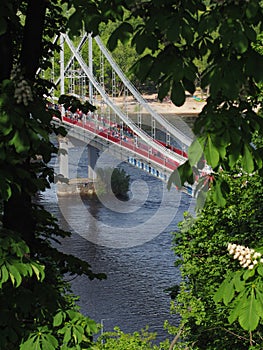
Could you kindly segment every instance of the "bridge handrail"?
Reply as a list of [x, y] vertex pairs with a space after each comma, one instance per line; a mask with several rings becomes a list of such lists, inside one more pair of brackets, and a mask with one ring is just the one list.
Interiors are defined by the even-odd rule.
[[126, 125], [130, 127], [132, 131], [136, 133], [141, 139], [160, 152], [166, 157], [170, 158], [177, 162], [181, 164], [186, 161], [185, 157], [178, 155], [161, 145], [156, 143], [154, 139], [141, 129], [117, 107], [110, 98], [105, 92], [104, 90], [96, 80], [94, 76], [91, 73], [89, 68], [84, 61], [72, 43], [67, 34], [62, 34], [66, 41], [70, 49], [74, 54], [81, 67], [99, 93], [116, 114], [124, 121]]
[[[62, 120], [56, 117], [53, 118], [53, 123], [59, 125], [63, 124], [68, 131], [70, 131], [72, 136], [74, 137], [74, 133], [78, 130], [87, 131], [106, 141], [126, 149], [134, 154], [136, 154], [143, 157], [149, 161], [149, 160], [159, 166], [164, 166], [168, 172], [176, 169], [179, 165], [179, 163], [169, 158], [161, 158], [159, 154], [149, 152], [149, 149], [145, 149], [135, 145], [135, 144], [131, 145], [131, 144], [109, 135], [103, 130], [102, 131], [93, 127], [87, 126], [89, 127], [84, 127], [82, 122], [78, 121], [71, 120], [65, 116]], [[67, 128], [70, 127], [70, 129]]]
[[125, 75], [121, 69], [117, 64], [108, 50], [104, 45], [101, 40], [99, 36], [95, 36], [95, 40], [99, 47], [109, 62], [111, 66], [115, 71], [118, 75], [124, 84], [126, 86], [136, 99], [154, 118], [158, 122], [175, 137], [188, 146], [192, 143], [192, 139], [183, 133], [177, 128], [172, 124], [167, 121], [163, 116], [159, 114], [148, 104], [135, 87]]

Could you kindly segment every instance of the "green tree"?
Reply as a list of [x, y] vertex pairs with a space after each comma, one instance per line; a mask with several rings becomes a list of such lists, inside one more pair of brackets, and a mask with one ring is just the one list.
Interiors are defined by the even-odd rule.
[[[133, 66], [133, 71], [141, 81], [149, 78], [157, 83], [159, 99], [163, 99], [168, 93], [176, 106], [181, 106], [185, 101], [186, 92], [194, 93], [196, 88], [195, 82], [197, 78], [201, 81], [201, 88], [209, 88], [209, 95], [204, 108], [195, 123], [194, 132], [197, 138], [189, 148], [189, 160], [178, 169], [182, 180], [194, 183], [196, 168], [203, 156], [216, 173], [220, 167], [226, 170], [233, 169], [241, 157], [243, 170], [251, 172], [255, 169], [262, 169], [262, 159], [261, 148], [255, 149], [251, 143], [255, 131], [262, 134], [262, 118], [256, 111], [261, 108], [260, 85], [263, 79], [263, 57], [255, 46], [262, 30], [262, 1], [255, 0], [241, 1], [188, 0], [183, 2], [168, 0], [164, 2], [146, 1], [139, 2], [133, 1], [112, 1], [111, 11], [103, 11], [109, 4], [108, 0], [96, 3], [96, 12], [87, 18], [84, 15], [82, 6], [73, 16], [72, 21], [81, 21], [87, 30], [91, 28], [97, 34], [99, 26], [93, 23], [118, 19], [122, 23], [113, 31], [107, 43], [111, 51], [117, 46], [118, 41], [125, 43], [130, 36], [140, 58]], [[224, 203], [225, 186], [215, 177], [214, 182], [216, 199]], [[138, 18], [137, 27], [131, 24], [130, 18]], [[203, 71], [199, 63], [204, 59], [208, 60]], [[175, 174], [171, 177], [170, 182], [179, 185]]]
[[[256, 312], [253, 305], [253, 293], [262, 290], [261, 263], [258, 264], [256, 269], [250, 270], [247, 266], [242, 267], [237, 259], [232, 259], [227, 250], [229, 243], [252, 248], [260, 252], [263, 246], [262, 235], [262, 207], [263, 203], [262, 178], [259, 174], [249, 175], [232, 173], [224, 176], [224, 180], [228, 182], [230, 189], [225, 207], [218, 207], [212, 200], [208, 200], [202, 212], [195, 218], [188, 215], [181, 224], [179, 231], [174, 233], [173, 249], [178, 258], [175, 264], [181, 266], [182, 280], [179, 287], [175, 287], [175, 296], [173, 304], [173, 311], [181, 314], [181, 326], [174, 330], [175, 334], [180, 329], [180, 342], [173, 349], [181, 349], [183, 344], [191, 349], [247, 349], [251, 348], [256, 349], [262, 348], [262, 334], [263, 330], [262, 309], [262, 301], [256, 293]], [[241, 305], [239, 299], [242, 295]]]
[[101, 194], [106, 195], [112, 193], [116, 196], [122, 198], [126, 198], [128, 194], [130, 184], [129, 179], [130, 181], [130, 176], [126, 174], [125, 170], [124, 169], [114, 168], [115, 169], [109, 168], [97, 168], [96, 171], [97, 177], [96, 192], [99, 191], [98, 195], [99, 194]]
[[54, 111], [47, 109], [46, 100], [51, 84], [43, 80], [38, 73], [39, 69], [46, 69], [49, 65], [49, 59], [58, 48], [57, 44], [52, 43], [56, 34], [64, 30], [68, 19], [63, 15], [67, 8], [66, 4], [43, 0], [15, 1], [1, 1], [0, 25], [0, 177], [0, 196], [2, 212], [0, 230], [0, 320], [0, 349], [78, 349], [87, 348], [92, 340], [92, 336], [97, 330], [96, 323], [79, 312], [75, 297], [71, 295], [70, 286], [65, 282], [64, 275], [85, 274], [91, 278], [104, 278], [104, 274], [93, 274], [89, 264], [69, 255], [64, 254], [56, 249], [53, 243], [70, 234], [59, 229], [54, 217], [37, 204], [35, 198], [39, 191], [44, 191], [54, 179], [54, 172], [47, 164], [56, 150], [49, 138], [52, 133], [65, 135], [63, 129], [54, 127], [51, 122]]
[[135, 332], [131, 334], [125, 334], [119, 327], [115, 327], [114, 332], [106, 332], [99, 337], [95, 345], [92, 346], [92, 350], [113, 350], [111, 349], [118, 350], [165, 350], [169, 348], [167, 347], [153, 345], [153, 342], [156, 336], [157, 335], [153, 333], [149, 333], [147, 329], [143, 330], [140, 332]]

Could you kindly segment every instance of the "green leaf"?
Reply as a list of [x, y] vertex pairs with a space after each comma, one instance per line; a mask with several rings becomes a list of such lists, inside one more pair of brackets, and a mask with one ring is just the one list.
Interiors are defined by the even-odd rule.
[[248, 40], [246, 36], [240, 31], [238, 31], [235, 35], [235, 39], [233, 43], [234, 46], [239, 53], [243, 53], [247, 51], [248, 47]]
[[80, 313], [74, 310], [67, 310], [67, 313], [70, 319], [73, 320], [78, 318], [80, 314], [78, 314]]
[[256, 298], [258, 302], [257, 307], [257, 311], [260, 317], [263, 318], [263, 293], [261, 293], [262, 287], [263, 286], [256, 286], [255, 288]]
[[43, 281], [43, 280], [45, 276], [44, 270], [44, 266], [41, 265], [37, 263], [33, 262], [31, 262], [31, 265], [34, 272], [36, 276], [39, 281]]
[[9, 274], [7, 268], [5, 264], [4, 263], [1, 267], [1, 283], [3, 283], [7, 281], [9, 277]]
[[263, 276], [263, 264], [262, 263], [257, 266], [257, 271], [260, 276]]
[[221, 182], [222, 181], [215, 181], [213, 185], [213, 190], [212, 195], [214, 202], [218, 204], [219, 206], [224, 207], [226, 204], [226, 200], [224, 194], [222, 193]]
[[30, 147], [30, 145], [28, 137], [25, 131], [26, 130], [17, 130], [14, 135], [12, 139], [10, 141], [10, 145], [14, 145], [14, 148], [15, 146], [17, 152], [20, 153], [28, 151]]
[[233, 280], [234, 286], [237, 292], [240, 292], [244, 290], [245, 288], [245, 284], [243, 280], [241, 280], [241, 277], [243, 273], [243, 271], [239, 271], [235, 272]]
[[212, 142], [211, 137], [209, 134], [207, 137], [207, 141], [204, 149], [205, 155], [207, 162], [212, 168], [216, 168], [214, 167], [218, 166], [219, 160], [219, 153], [216, 147]]
[[215, 294], [214, 295], [213, 300], [217, 303], [221, 301], [221, 299], [222, 301], [224, 296], [225, 290], [225, 289], [227, 285], [229, 282], [228, 278], [227, 280], [226, 278], [220, 285]]
[[251, 173], [252, 173], [254, 169], [254, 165], [253, 156], [249, 149], [248, 145], [245, 144], [244, 146], [244, 150], [242, 160], [242, 167], [246, 172]]
[[56, 350], [58, 345], [58, 341], [57, 340], [53, 335], [49, 334], [45, 334], [42, 338], [42, 350]]
[[26, 341], [21, 344], [19, 350], [41, 350], [39, 343], [38, 342], [38, 347], [36, 346], [37, 344], [35, 342], [35, 337], [30, 337], [30, 338], [26, 340]]
[[243, 277], [243, 278], [246, 282], [247, 280], [255, 275], [255, 270], [254, 268], [250, 270], [248, 269], [244, 272]]
[[[196, 165], [201, 158], [203, 154], [203, 149], [202, 140], [198, 139], [198, 138], [193, 141], [188, 150], [188, 156], [190, 165], [194, 166], [195, 165]], [[201, 144], [200, 142], [201, 141]]]
[[158, 88], [158, 97], [161, 102], [168, 94], [170, 90], [170, 86], [171, 82], [170, 78], [167, 78], [167, 79], [160, 83], [159, 87]]
[[223, 298], [224, 304], [227, 305], [233, 300], [235, 293], [234, 283], [232, 279], [231, 281], [228, 282], [225, 286]]
[[245, 13], [248, 19], [251, 19], [257, 15], [257, 12], [259, 8], [259, 5], [257, 1], [249, 1], [247, 5], [247, 7]]
[[21, 274], [20, 273], [16, 267], [16, 265], [14, 261], [13, 264], [7, 263], [6, 264], [7, 269], [9, 273], [9, 275], [13, 285], [16, 287], [17, 287], [21, 284], [22, 280]]
[[245, 23], [246, 24], [243, 24], [245, 34], [250, 41], [255, 42], [257, 38], [257, 34], [255, 30], [252, 27]]
[[238, 298], [235, 303], [235, 307], [231, 310], [229, 315], [228, 318], [229, 323], [231, 324], [236, 320], [237, 320], [240, 314], [240, 311], [243, 306], [247, 301], [247, 296], [245, 292], [239, 294]]
[[181, 182], [183, 184], [185, 184], [185, 182], [189, 182], [187, 183], [192, 184], [194, 183], [194, 178], [193, 169], [190, 164], [188, 159], [186, 162], [181, 165], [177, 168], [180, 176]]
[[53, 322], [53, 326], [56, 327], [57, 327], [61, 325], [64, 319], [64, 313], [61, 311], [57, 313], [54, 317]]
[[79, 325], [75, 325], [72, 331], [73, 335], [72, 333], [75, 343], [76, 344], [77, 344], [81, 342], [84, 334], [84, 328]]
[[176, 170], [178, 169], [174, 170], [172, 174], [170, 176], [168, 180], [167, 186], [168, 190], [170, 190], [173, 183], [178, 189], [181, 189], [182, 188], [182, 184], [180, 176], [178, 170]]
[[133, 65], [131, 69], [137, 77], [139, 77], [141, 81], [145, 81], [148, 76], [153, 64], [153, 57], [150, 55], [148, 54], [144, 56]]
[[111, 35], [107, 43], [107, 45], [110, 51], [112, 51], [117, 47], [118, 41], [119, 39], [122, 43], [126, 43], [130, 36], [133, 31], [133, 28], [130, 23], [126, 22], [122, 22], [119, 27], [114, 30]]
[[188, 79], [185, 77], [184, 76], [182, 80], [184, 88], [184, 89], [188, 91], [189, 93], [194, 94], [196, 89], [196, 87], [193, 81], [189, 79]]
[[197, 212], [198, 212], [203, 209], [205, 202], [207, 198], [207, 191], [205, 189], [201, 189], [201, 190], [197, 192], [196, 204], [196, 208]]
[[224, 303], [226, 305], [230, 304], [229, 303], [233, 299], [235, 292], [234, 283], [231, 275], [230, 275], [225, 278], [225, 279], [221, 284], [218, 289], [213, 298], [216, 303], [220, 302], [222, 299]]
[[241, 326], [244, 330], [251, 331], [255, 330], [257, 328], [259, 321], [259, 316], [257, 312], [257, 308], [258, 304], [255, 298], [254, 291], [253, 286], [250, 295], [245, 303], [243, 304], [238, 320]]
[[246, 74], [250, 75], [254, 78], [256, 82], [259, 82], [263, 80], [263, 56], [257, 52], [253, 51], [248, 55], [246, 62], [245, 63]]
[[137, 33], [133, 38], [133, 43], [135, 43], [137, 53], [140, 55], [145, 51], [148, 46], [149, 35], [144, 31], [144, 32]]
[[184, 104], [185, 100], [185, 91], [183, 85], [179, 82], [174, 81], [172, 85], [171, 95], [171, 99], [173, 103], [177, 106], [181, 106]]
[[0, 173], [0, 196], [2, 200], [7, 200], [11, 197], [12, 191], [10, 184], [7, 178], [3, 177]]
[[71, 340], [72, 336], [71, 328], [70, 325], [68, 325], [62, 329], [66, 330], [64, 332], [64, 336], [63, 340], [66, 344], [67, 343]]
[[182, 35], [183, 37], [189, 45], [191, 45], [193, 41], [194, 37], [193, 29], [192, 28], [190, 24], [185, 21], [182, 27]]
[[26, 242], [20, 241], [13, 241], [11, 245], [12, 251], [16, 256], [21, 258], [24, 257], [25, 254], [29, 254], [29, 247], [24, 243]]
[[79, 11], [75, 11], [70, 17], [68, 21], [68, 25], [70, 29], [70, 30], [69, 34], [72, 39], [75, 36], [80, 36], [81, 33], [80, 28], [81, 28], [80, 23], [82, 23], [83, 19], [82, 17], [82, 13]]

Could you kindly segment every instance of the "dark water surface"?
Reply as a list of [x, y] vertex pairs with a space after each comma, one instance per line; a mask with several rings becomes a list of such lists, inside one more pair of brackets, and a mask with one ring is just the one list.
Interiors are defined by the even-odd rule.
[[[104, 331], [112, 330], [116, 324], [125, 332], [134, 332], [148, 325], [150, 331], [158, 332], [158, 340], [163, 340], [168, 336], [163, 327], [164, 320], [169, 320], [176, 325], [178, 321], [178, 315], [170, 315], [170, 297], [164, 290], [180, 281], [179, 269], [174, 267], [175, 257], [171, 249], [172, 231], [176, 231], [178, 222], [182, 220], [184, 211], [188, 210], [192, 211], [193, 200], [187, 195], [183, 193], [179, 193], [174, 189], [168, 191], [165, 184], [143, 172], [125, 163], [118, 164], [130, 175], [131, 183], [130, 200], [123, 202], [113, 199], [104, 202], [88, 199], [84, 200], [77, 196], [57, 198], [55, 184], [51, 189], [44, 193], [41, 200], [42, 204], [57, 217], [62, 228], [72, 231], [72, 236], [64, 240], [61, 248], [64, 252], [72, 254], [90, 263], [94, 272], [103, 272], [107, 274], [107, 279], [102, 281], [95, 280], [91, 281], [87, 278], [82, 276], [72, 280], [72, 286], [74, 293], [80, 296], [79, 304], [83, 313], [103, 324]], [[75, 148], [70, 151], [70, 169], [77, 169], [78, 176], [86, 177], [87, 167], [86, 153], [80, 149]], [[109, 158], [108, 165], [115, 162]], [[56, 158], [52, 166], [57, 167]]]

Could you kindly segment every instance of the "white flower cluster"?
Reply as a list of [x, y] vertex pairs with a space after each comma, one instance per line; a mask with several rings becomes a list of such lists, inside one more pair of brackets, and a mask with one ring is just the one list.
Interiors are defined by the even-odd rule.
[[233, 255], [233, 258], [239, 260], [240, 264], [243, 268], [253, 269], [256, 264], [257, 266], [258, 262], [263, 263], [263, 259], [261, 253], [257, 252], [253, 249], [240, 245], [228, 243], [228, 248], [229, 254]]
[[20, 68], [17, 67], [13, 70], [12, 75], [12, 79], [13, 79], [15, 83], [15, 87], [14, 98], [15, 98], [17, 103], [22, 103], [26, 106], [28, 106], [29, 102], [33, 102], [33, 96], [31, 88], [27, 81], [24, 78], [21, 72]]
[[15, 99], [18, 104], [22, 102], [27, 107], [30, 101], [32, 102], [33, 101], [33, 97], [31, 88], [25, 79], [21, 80], [16, 84], [14, 96]]

